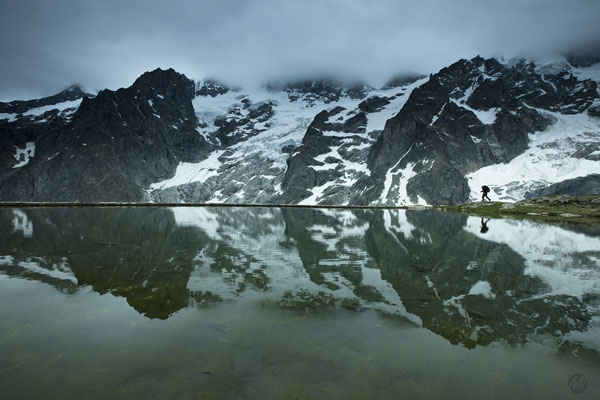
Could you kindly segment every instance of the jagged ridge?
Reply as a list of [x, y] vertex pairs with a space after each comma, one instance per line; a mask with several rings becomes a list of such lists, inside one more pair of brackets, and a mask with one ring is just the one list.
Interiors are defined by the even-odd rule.
[[[362, 84], [344, 85], [328, 80], [268, 85], [262, 89], [248, 92], [210, 79], [196, 83], [170, 69], [145, 73], [129, 88], [115, 91], [103, 90], [95, 96], [75, 87], [45, 99], [0, 104], [0, 199], [26, 201], [171, 201], [243, 203], [388, 205], [460, 203], [476, 197], [480, 183], [491, 185], [496, 196], [508, 201], [522, 198], [525, 192], [552, 184], [557, 178], [568, 179], [582, 176], [598, 166], [600, 97], [596, 80], [586, 78], [587, 70], [566, 64], [541, 67], [524, 61], [505, 63], [478, 57], [460, 61], [430, 76], [398, 79], [378, 90]], [[521, 176], [510, 182], [510, 175], [520, 164], [537, 162], [556, 165], [555, 177], [534, 170], [530, 178]]]

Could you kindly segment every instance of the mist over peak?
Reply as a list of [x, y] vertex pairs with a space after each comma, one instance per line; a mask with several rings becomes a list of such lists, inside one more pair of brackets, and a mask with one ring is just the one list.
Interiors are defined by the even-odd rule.
[[461, 58], [469, 59], [478, 54], [484, 57], [526, 57], [556, 54], [581, 53], [581, 48], [598, 46], [600, 5], [598, 1], [534, 0], [525, 3], [515, 0], [500, 2], [466, 0], [450, 2], [435, 0], [426, 2], [381, 0], [377, 1], [347, 0], [290, 2], [227, 0], [219, 2], [174, 0], [168, 4], [152, 3], [136, 0], [124, 3], [116, 0], [88, 3], [71, 0], [44, 1], [25, 0], [18, 2], [3, 2], [0, 6], [0, 33], [3, 38], [0, 66], [0, 100], [41, 97], [56, 93], [74, 82], [96, 89], [125, 87], [143, 73], [157, 67], [174, 69], [195, 80], [213, 77], [232, 86], [260, 85], [267, 82], [308, 80], [318, 76], [331, 76], [340, 81], [360, 81], [379, 88], [396, 75], [406, 73], [429, 74]]

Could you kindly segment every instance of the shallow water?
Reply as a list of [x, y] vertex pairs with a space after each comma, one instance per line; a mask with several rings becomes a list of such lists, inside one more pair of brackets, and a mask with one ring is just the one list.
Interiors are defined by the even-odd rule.
[[546, 398], [600, 398], [600, 232], [590, 228], [555, 226], [523, 221], [490, 220], [434, 211], [246, 208], [98, 208], [0, 209], [0, 393], [7, 398], [179, 398], [183, 399], [276, 398]]

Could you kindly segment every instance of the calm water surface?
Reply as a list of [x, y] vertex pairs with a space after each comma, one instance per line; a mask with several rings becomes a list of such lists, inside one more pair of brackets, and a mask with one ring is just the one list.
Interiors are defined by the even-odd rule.
[[600, 230], [499, 219], [489, 220], [436, 211], [245, 208], [151, 208], [0, 209], [0, 392], [5, 399], [69, 398], [78, 399], [136, 398], [221, 399], [245, 398], [306, 399], [401, 398], [600, 399]]

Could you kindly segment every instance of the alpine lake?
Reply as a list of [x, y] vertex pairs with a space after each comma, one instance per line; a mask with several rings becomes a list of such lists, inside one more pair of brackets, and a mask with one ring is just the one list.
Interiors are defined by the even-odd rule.
[[568, 399], [600, 399], [600, 228], [589, 225], [555, 225], [512, 219], [489, 219], [433, 210], [225, 207], [54, 207], [46, 208], [0, 208], [0, 397], [7, 399]]

